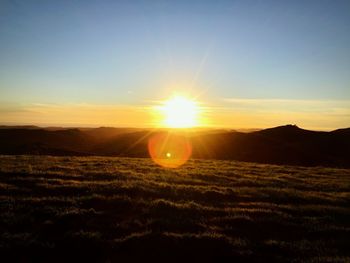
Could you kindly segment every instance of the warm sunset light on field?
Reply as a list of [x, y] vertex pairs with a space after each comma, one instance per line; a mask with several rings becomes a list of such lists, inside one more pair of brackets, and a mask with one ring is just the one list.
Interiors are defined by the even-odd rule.
[[164, 118], [162, 125], [171, 128], [188, 128], [200, 125], [199, 124], [199, 119], [200, 109], [196, 101], [186, 97], [178, 95], [176, 95], [163, 103], [159, 108], [160, 111]]
[[203, 262], [350, 262], [350, 0], [283, 0], [138, 0], [134, 1], [122, 0], [0, 0], [0, 262]]

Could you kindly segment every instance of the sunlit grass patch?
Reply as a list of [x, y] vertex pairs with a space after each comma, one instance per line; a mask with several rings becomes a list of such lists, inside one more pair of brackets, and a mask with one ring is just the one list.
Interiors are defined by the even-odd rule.
[[[350, 171], [345, 169], [311, 168], [244, 163], [233, 161], [191, 160], [179, 169], [171, 170], [161, 168], [148, 159], [126, 158], [26, 156], [1, 156], [0, 161], [0, 229], [0, 246], [7, 249], [50, 249], [63, 251], [62, 257], [73, 251], [94, 261], [130, 259], [138, 260], [155, 257], [148, 251], [157, 246], [157, 258], [167, 258], [169, 254], [182, 256], [195, 255], [204, 261], [218, 258], [245, 261], [297, 261], [301, 259], [312, 262], [323, 259], [336, 262], [349, 257], [350, 215]], [[32, 252], [27, 258], [36, 260], [40, 252]]]

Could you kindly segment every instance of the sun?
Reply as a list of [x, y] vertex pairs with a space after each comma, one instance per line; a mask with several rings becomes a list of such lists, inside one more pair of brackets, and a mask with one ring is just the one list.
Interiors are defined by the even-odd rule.
[[160, 109], [164, 117], [163, 124], [168, 127], [173, 128], [188, 128], [193, 127], [198, 125], [199, 109], [197, 102], [193, 100], [186, 97], [177, 95], [164, 102]]

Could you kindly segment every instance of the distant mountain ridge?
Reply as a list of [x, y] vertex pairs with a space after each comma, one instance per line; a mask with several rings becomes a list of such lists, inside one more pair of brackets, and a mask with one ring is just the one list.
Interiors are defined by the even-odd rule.
[[328, 132], [313, 131], [302, 129], [294, 125], [287, 125], [245, 133], [236, 131], [214, 130], [203, 130], [185, 131], [177, 130], [169, 131], [165, 129], [157, 130], [130, 128], [110, 128], [106, 127], [96, 128], [75, 128], [71, 129], [61, 128], [50, 129], [31, 126], [27, 127], [10, 127], [0, 126], [0, 154], [78, 155], [124, 156], [135, 157], [148, 157], [147, 143], [149, 138], [156, 133], [180, 133], [187, 137], [191, 140], [193, 148], [192, 158], [235, 160], [264, 163], [293, 165], [343, 167], [350, 168], [350, 128], [340, 129]]

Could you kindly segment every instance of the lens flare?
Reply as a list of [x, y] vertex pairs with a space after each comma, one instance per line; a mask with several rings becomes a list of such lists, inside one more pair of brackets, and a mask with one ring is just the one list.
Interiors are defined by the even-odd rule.
[[170, 132], [166, 133], [159, 133], [154, 135], [149, 139], [148, 144], [148, 150], [151, 157], [154, 162], [161, 166], [168, 168], [176, 168], [182, 165], [187, 162], [190, 157], [192, 153], [192, 146], [190, 141], [187, 137], [170, 133]]

